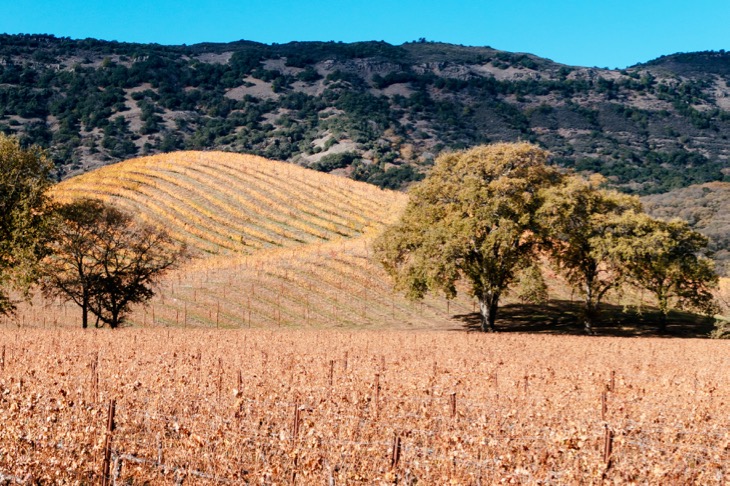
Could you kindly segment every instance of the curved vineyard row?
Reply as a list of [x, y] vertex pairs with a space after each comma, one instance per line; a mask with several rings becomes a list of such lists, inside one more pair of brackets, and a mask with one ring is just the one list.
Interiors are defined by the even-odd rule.
[[[370, 238], [360, 238], [305, 246], [294, 249], [271, 250], [248, 256], [225, 255], [194, 260], [166, 278], [147, 307], [137, 307], [129, 317], [129, 324], [146, 327], [153, 326], [227, 328], [288, 328], [292, 327], [339, 328], [453, 329], [465, 326], [452, 316], [470, 314], [475, 311], [474, 302], [465, 292], [451, 302], [440, 296], [429, 296], [422, 302], [411, 302], [402, 295], [394, 292], [390, 280], [381, 268], [370, 259]], [[39, 296], [32, 309], [26, 310], [27, 320], [23, 325], [44, 326], [78, 326], [79, 309], [72, 304], [44, 301]]]
[[294, 246], [362, 235], [370, 229], [379, 227], [399, 213], [406, 200], [405, 195], [287, 164], [252, 156], [226, 153], [180, 152], [130, 160], [65, 181], [55, 188], [54, 195], [58, 200], [68, 200], [86, 196], [102, 199], [131, 211], [144, 219], [169, 228], [174, 237], [203, 252], [223, 254], [248, 253], [265, 248]]

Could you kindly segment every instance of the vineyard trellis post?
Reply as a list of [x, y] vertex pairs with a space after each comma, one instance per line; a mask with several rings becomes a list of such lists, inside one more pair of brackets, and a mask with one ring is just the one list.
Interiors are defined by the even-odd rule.
[[374, 397], [375, 415], [377, 421], [379, 418], [379, 405], [380, 383], [380, 374], [376, 372], [375, 377], [375, 385], [374, 383], [375, 391], [375, 399]]
[[395, 469], [398, 465], [400, 459], [401, 451], [401, 439], [399, 435], [395, 435], [393, 441], [392, 447], [391, 462], [391, 469]]
[[608, 424], [604, 424], [604, 439], [603, 456], [603, 460], [606, 466], [606, 472], [611, 467], [611, 463], [613, 448], [613, 440], [614, 436], [613, 431], [609, 428]]
[[116, 399], [111, 399], [108, 406], [107, 420], [106, 433], [104, 447], [104, 455], [102, 467], [102, 486], [110, 486], [111, 482], [110, 473], [112, 446], [112, 442], [113, 432], [115, 427], [114, 420], [116, 404]]
[[300, 426], [300, 413], [299, 398], [297, 398], [295, 402], [294, 409], [294, 414], [292, 432], [292, 439], [296, 439], [298, 435]]
[[91, 394], [90, 401], [94, 403], [98, 400], [98, 389], [99, 381], [98, 372], [99, 356], [97, 351], [94, 358], [91, 363]]

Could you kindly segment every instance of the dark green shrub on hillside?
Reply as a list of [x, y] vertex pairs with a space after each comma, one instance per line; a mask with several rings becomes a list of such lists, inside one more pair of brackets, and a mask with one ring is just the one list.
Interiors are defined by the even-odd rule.
[[360, 157], [358, 153], [350, 151], [351, 152], [346, 152], [334, 154], [329, 154], [324, 156], [317, 162], [310, 165], [312, 169], [323, 172], [330, 172], [336, 169], [344, 168], [352, 164], [356, 161], [360, 160]]

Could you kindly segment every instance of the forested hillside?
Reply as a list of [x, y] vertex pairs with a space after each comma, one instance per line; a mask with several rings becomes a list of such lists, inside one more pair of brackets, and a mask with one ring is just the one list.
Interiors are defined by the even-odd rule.
[[131, 157], [183, 149], [237, 151], [298, 163], [322, 171], [339, 173], [384, 187], [397, 188], [422, 177], [438, 152], [493, 141], [528, 140], [550, 149], [558, 164], [606, 174], [614, 184], [627, 191], [644, 194], [660, 193], [692, 184], [729, 179], [730, 119], [730, 53], [716, 52], [668, 56], [621, 71], [565, 66], [527, 54], [508, 53], [485, 47], [466, 47], [421, 41], [395, 46], [380, 42], [353, 43], [315, 42], [267, 45], [250, 42], [180, 46], [145, 45], [33, 35], [1, 35], [0, 40], [0, 130], [48, 148], [55, 161], [59, 178]]

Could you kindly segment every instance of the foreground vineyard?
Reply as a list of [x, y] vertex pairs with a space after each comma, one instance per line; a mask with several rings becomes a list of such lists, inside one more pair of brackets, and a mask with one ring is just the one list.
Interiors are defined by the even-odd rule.
[[0, 478], [15, 484], [99, 482], [103, 465], [109, 400], [116, 399], [115, 429], [109, 439], [110, 474], [118, 484], [150, 482], [157, 484], [282, 484], [366, 484], [398, 482], [402, 484], [488, 484], [502, 480], [531, 484], [601, 483], [724, 484], [730, 479], [730, 430], [725, 413], [730, 383], [728, 343], [718, 341], [490, 335], [438, 332], [359, 331], [221, 331], [142, 329], [87, 332], [25, 329], [0, 331], [1, 357], [0, 374]]
[[219, 152], [178, 152], [130, 160], [103, 168], [63, 182], [54, 189], [55, 199], [63, 201], [84, 197], [99, 198], [168, 229], [174, 236], [202, 254], [252, 253], [262, 249], [297, 246], [359, 236], [396, 219], [406, 200], [405, 194], [382, 190], [370, 185], [309, 170], [293, 165], [253, 156]]

